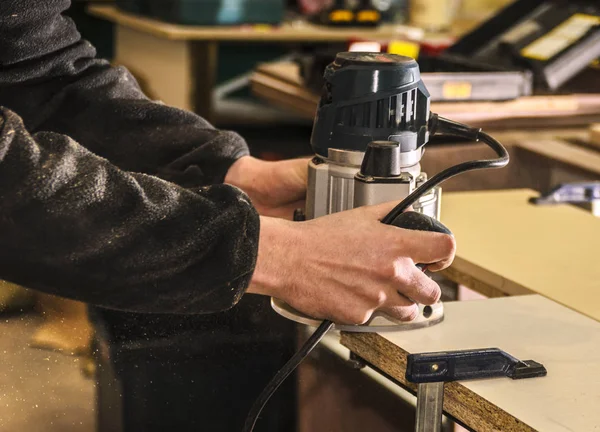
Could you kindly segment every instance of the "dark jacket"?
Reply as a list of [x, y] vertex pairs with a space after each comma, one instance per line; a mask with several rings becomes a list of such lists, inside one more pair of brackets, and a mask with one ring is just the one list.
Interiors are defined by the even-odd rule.
[[259, 216], [244, 193], [231, 186], [221, 184], [231, 163], [249, 152], [244, 140], [233, 132], [218, 131], [199, 116], [149, 100], [126, 69], [111, 67], [106, 61], [95, 58], [95, 49], [80, 37], [72, 21], [60, 13], [70, 6], [69, 0], [1, 0], [0, 5], [0, 278], [32, 288], [110, 308], [143, 312], [185, 313], [206, 313], [228, 309], [238, 301], [249, 283], [256, 261], [259, 226]]

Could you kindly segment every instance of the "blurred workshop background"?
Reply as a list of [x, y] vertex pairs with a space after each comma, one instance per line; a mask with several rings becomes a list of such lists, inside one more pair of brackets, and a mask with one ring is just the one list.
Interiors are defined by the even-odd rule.
[[[179, 1], [149, 0], [124, 0], [113, 3], [100, 1], [75, 1], [69, 13], [77, 23], [83, 35], [98, 47], [99, 54], [129, 68], [149, 94], [169, 104], [196, 111], [221, 128], [231, 128], [241, 133], [248, 141], [255, 155], [270, 159], [275, 159], [310, 153], [308, 142], [312, 126], [312, 116], [300, 115], [293, 109], [282, 109], [252, 89], [252, 78], [260, 64], [279, 62], [293, 64], [325, 49], [328, 53], [350, 49], [371, 51], [377, 49], [402, 54], [417, 56], [422, 44], [428, 52], [438, 52], [451, 45], [456, 38], [483, 21], [508, 2], [507, 0], [421, 1], [397, 0], [350, 1], [326, 0], [215, 0]], [[318, 59], [324, 63], [332, 59], [328, 57]]]
[[[222, 129], [236, 130], [247, 140], [253, 155], [271, 161], [312, 154], [310, 139], [315, 110], [321, 94], [323, 70], [340, 51], [387, 52], [417, 58], [431, 98], [433, 112], [485, 129], [510, 148], [512, 166], [492, 177], [473, 172], [445, 184], [446, 191], [524, 188], [545, 192], [564, 182], [599, 180], [600, 172], [600, 6], [597, 1], [517, 0], [75, 0], [67, 13], [76, 23], [82, 35], [98, 48], [98, 55], [128, 68], [151, 98], [198, 113]], [[203, 430], [199, 425], [206, 412], [231, 412], [232, 424], [239, 424], [256, 394], [298, 346], [298, 328], [273, 316], [267, 303], [252, 305], [238, 323], [226, 321], [229, 333], [205, 335], [192, 346], [181, 335], [202, 331], [202, 324], [186, 318], [180, 322], [115, 313], [91, 316], [83, 304], [39, 294], [7, 283], [0, 285], [0, 354], [0, 431], [48, 432], [162, 430]], [[335, 432], [413, 430], [414, 400], [398, 396], [382, 378], [357, 373], [346, 365], [347, 353], [334, 344], [315, 355], [268, 407], [260, 431]], [[451, 164], [487, 154], [482, 144], [435, 138], [422, 162], [424, 172], [434, 173]], [[463, 299], [508, 295], [452, 279], [451, 271], [441, 281], [447, 299]], [[216, 372], [214, 365], [231, 353], [245, 358], [258, 373], [250, 375], [224, 364]], [[231, 405], [222, 405], [222, 394], [231, 394]], [[219, 388], [215, 393], [201, 394], [199, 388]]]

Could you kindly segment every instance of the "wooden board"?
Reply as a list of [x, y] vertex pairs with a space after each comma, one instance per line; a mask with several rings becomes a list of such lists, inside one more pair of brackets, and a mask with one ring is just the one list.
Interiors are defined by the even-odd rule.
[[375, 29], [363, 28], [337, 28], [320, 26], [302, 22], [295, 22], [285, 23], [280, 26], [265, 27], [249, 26], [240, 27], [222, 26], [196, 26], [172, 24], [165, 22], [124, 12], [113, 6], [94, 5], [87, 8], [90, 14], [132, 29], [149, 33], [162, 38], [177, 40], [234, 41], [249, 42], [343, 42], [353, 39], [364, 39], [387, 40], [396, 38], [407, 39], [405, 38], [419, 39], [423, 37], [423, 31], [417, 28], [399, 25], [383, 25]]
[[[251, 77], [250, 82], [252, 92], [259, 97], [267, 101], [274, 106], [285, 109], [303, 118], [313, 120], [319, 100], [319, 97], [305, 88], [299, 83], [291, 83], [287, 80], [283, 81], [268, 74], [258, 73], [254, 73]], [[301, 81], [299, 75], [296, 75], [297, 81]]]
[[589, 133], [589, 144], [596, 148], [600, 149], [600, 123], [596, 123], [598, 124], [593, 124], [590, 126]]
[[[571, 143], [561, 139], [551, 138], [543, 134], [530, 136], [526, 139], [516, 137], [512, 142], [516, 144], [521, 150], [551, 159], [562, 164], [587, 172], [587, 180], [596, 180], [600, 179], [600, 152], [593, 148], [588, 148], [575, 142]], [[581, 181], [581, 179], [573, 180], [574, 181]]]
[[[572, 95], [523, 97], [515, 100], [495, 102], [432, 102], [432, 111], [454, 120], [482, 127], [522, 127], [549, 126], [554, 127], [578, 125], [586, 125], [600, 117], [600, 95], [592, 94], [576, 94]], [[257, 96], [265, 98], [274, 104], [293, 111], [306, 118], [313, 118], [320, 96], [305, 87], [296, 64], [288, 62], [276, 62], [259, 66], [251, 79], [252, 90]]]
[[168, 105], [182, 109], [194, 111], [193, 97], [195, 76], [193, 75], [191, 51], [185, 42], [162, 39], [137, 31], [128, 28], [118, 27], [115, 32], [115, 63], [127, 67], [140, 84], [147, 95]]
[[450, 278], [486, 294], [478, 284], [483, 284], [496, 290], [496, 295], [515, 295], [535, 293], [542, 295], [595, 319], [600, 321], [600, 265], [597, 242], [600, 237], [600, 218], [596, 218], [586, 211], [569, 205], [547, 206], [537, 206], [529, 203], [528, 198], [538, 195], [535, 191], [518, 189], [512, 190], [473, 192], [455, 192], [445, 194], [442, 199], [441, 219], [453, 232], [457, 241], [457, 255], [454, 263], [446, 274]]
[[342, 344], [413, 392], [416, 388], [405, 380], [406, 354], [412, 353], [493, 347], [498, 347], [523, 360], [533, 359], [544, 364], [548, 371], [547, 377], [526, 380], [496, 379], [448, 383], [445, 387], [444, 411], [476, 431], [539, 431], [550, 432], [583, 431], [590, 432], [600, 430], [600, 417], [597, 412], [600, 400], [600, 323], [537, 295], [449, 303], [445, 305], [446, 321], [433, 327], [405, 332], [388, 333], [384, 335], [343, 333], [341, 339]]

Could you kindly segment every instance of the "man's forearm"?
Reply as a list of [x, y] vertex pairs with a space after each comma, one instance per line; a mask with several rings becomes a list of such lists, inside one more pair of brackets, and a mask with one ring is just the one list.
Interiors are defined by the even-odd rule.
[[153, 174], [185, 186], [196, 186], [222, 182], [231, 163], [249, 153], [245, 140], [233, 132], [219, 131], [197, 115], [148, 100], [130, 73], [123, 68], [111, 67], [106, 61], [95, 59], [95, 49], [87, 42], [82, 40], [72, 21], [60, 13], [70, 5], [70, 0], [1, 0], [0, 9], [0, 105], [9, 108], [23, 118], [30, 132], [51, 131], [70, 136], [93, 153], [108, 159], [123, 170]]
[[67, 137], [53, 133], [28, 134], [17, 114], [0, 109], [0, 278], [31, 288], [105, 307], [144, 312], [183, 313], [208, 313], [230, 308], [241, 298], [252, 276], [257, 256], [259, 225], [258, 215], [247, 198], [239, 189], [226, 185], [218, 185], [191, 191], [147, 175], [126, 173], [89, 152]]

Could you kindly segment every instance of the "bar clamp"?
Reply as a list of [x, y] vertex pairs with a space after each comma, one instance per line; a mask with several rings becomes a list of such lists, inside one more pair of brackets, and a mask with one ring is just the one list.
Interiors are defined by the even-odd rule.
[[452, 381], [506, 377], [514, 379], [521, 379], [547, 376], [547, 369], [541, 364], [532, 360], [522, 361], [497, 348], [480, 349], [414, 354], [409, 354], [407, 360], [406, 377], [407, 381], [418, 384], [417, 399], [416, 432], [437, 432], [441, 431], [443, 409], [444, 383]]

